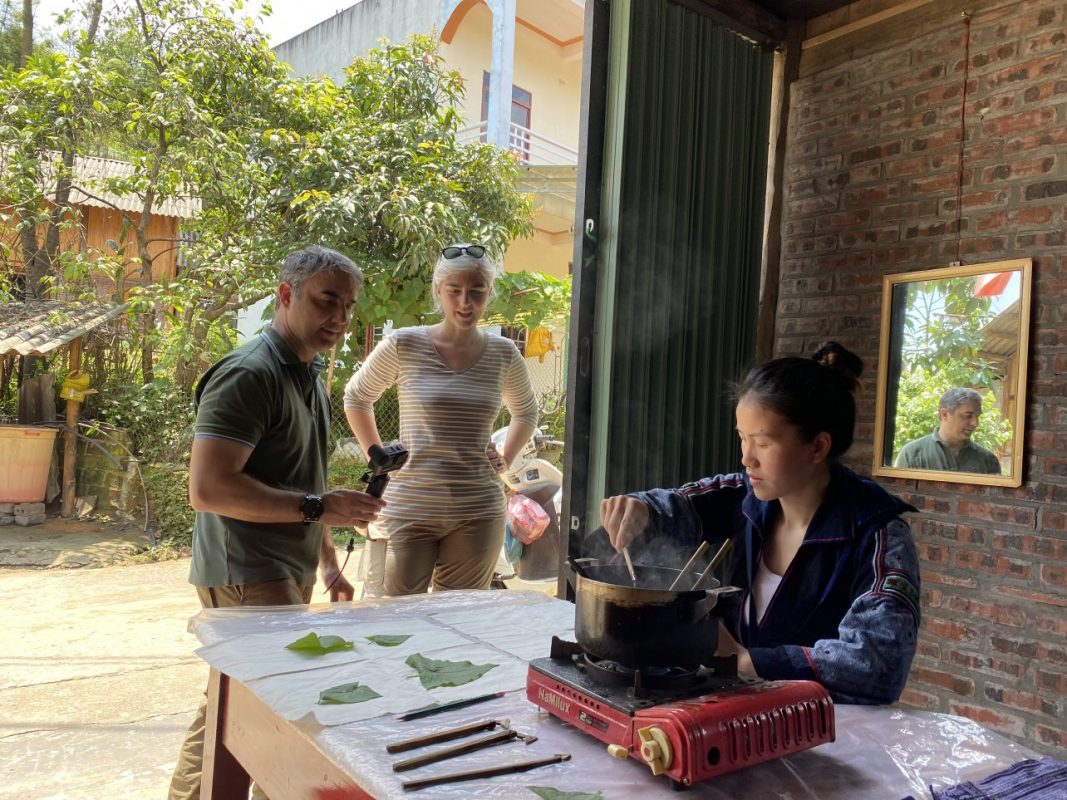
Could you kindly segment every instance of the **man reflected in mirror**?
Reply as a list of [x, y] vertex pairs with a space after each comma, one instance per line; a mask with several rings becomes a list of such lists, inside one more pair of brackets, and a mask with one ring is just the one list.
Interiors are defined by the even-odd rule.
[[1000, 463], [995, 454], [971, 440], [982, 412], [982, 396], [971, 388], [957, 387], [945, 392], [940, 399], [938, 409], [939, 425], [931, 434], [909, 442], [902, 447], [894, 463], [894, 467], [903, 468], [993, 474], [1001, 474]]

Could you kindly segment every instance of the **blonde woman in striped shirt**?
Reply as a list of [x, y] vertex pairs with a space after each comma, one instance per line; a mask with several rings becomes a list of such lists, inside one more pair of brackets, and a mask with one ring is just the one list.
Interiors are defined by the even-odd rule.
[[[504, 537], [505, 497], [498, 475], [515, 459], [534, 431], [539, 411], [525, 360], [510, 340], [477, 328], [492, 298], [497, 271], [481, 245], [463, 244], [445, 247], [434, 271], [432, 286], [435, 309], [443, 315], [438, 324], [398, 330], [379, 344], [345, 387], [345, 414], [364, 452], [372, 445], [382, 443], [374, 415], [374, 402], [394, 383], [399, 389], [400, 439], [410, 453], [408, 463], [394, 475], [385, 492], [386, 509], [369, 528], [364, 580], [366, 596], [424, 593], [432, 583], [434, 591], [489, 587]], [[490, 444], [491, 429], [502, 405], [507, 405], [512, 417], [502, 454]]]

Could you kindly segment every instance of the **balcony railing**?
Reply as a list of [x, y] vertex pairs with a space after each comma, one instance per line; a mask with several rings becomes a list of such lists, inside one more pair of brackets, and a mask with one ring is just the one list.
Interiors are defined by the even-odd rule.
[[[521, 125], [511, 122], [508, 140], [505, 146], [521, 163], [544, 165], [576, 165], [578, 156], [577, 150], [567, 145], [555, 141]], [[460, 128], [458, 138], [461, 143], [487, 140], [487, 120]]]

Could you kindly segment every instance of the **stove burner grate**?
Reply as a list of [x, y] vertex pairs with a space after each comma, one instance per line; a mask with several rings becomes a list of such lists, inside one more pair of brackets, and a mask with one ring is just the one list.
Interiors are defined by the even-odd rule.
[[701, 669], [694, 669], [679, 667], [656, 667], [650, 666], [636, 667], [605, 659], [599, 659], [586, 653], [574, 657], [575, 664], [595, 681], [603, 685], [621, 687], [625, 686], [633, 688], [635, 696], [640, 697], [650, 690], [661, 691], [682, 691], [700, 685], [706, 676], [701, 674]]
[[582, 677], [583, 691], [604, 697], [622, 698], [626, 695], [640, 707], [648, 706], [650, 700], [667, 702], [754, 681], [737, 676], [736, 657], [708, 657], [703, 665], [694, 667], [670, 666], [636, 666], [599, 658], [585, 651], [579, 644], [553, 636], [549, 659], [566, 672], [572, 670]]

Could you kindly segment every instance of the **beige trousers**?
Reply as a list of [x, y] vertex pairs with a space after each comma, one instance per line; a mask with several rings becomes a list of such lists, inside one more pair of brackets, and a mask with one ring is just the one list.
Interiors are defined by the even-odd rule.
[[361, 563], [364, 597], [376, 597], [424, 593], [432, 585], [434, 591], [489, 588], [503, 543], [505, 518], [502, 514], [494, 517], [455, 521], [427, 520], [406, 521], [389, 519], [379, 520], [369, 526], [369, 536]]
[[[196, 587], [202, 607], [211, 608], [309, 604], [314, 586], [302, 586], [290, 579], [237, 586]], [[200, 800], [203, 754], [206, 723], [207, 699], [205, 694], [179, 752], [179, 757], [168, 794], [169, 800]], [[252, 798], [265, 798], [256, 786], [252, 792]]]

